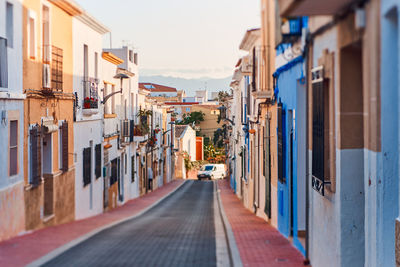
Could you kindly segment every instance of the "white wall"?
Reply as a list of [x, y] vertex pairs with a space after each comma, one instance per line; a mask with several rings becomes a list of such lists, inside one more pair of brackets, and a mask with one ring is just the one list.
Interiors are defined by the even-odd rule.
[[194, 161], [196, 160], [196, 132], [189, 126], [187, 128], [181, 141], [182, 141], [182, 149], [180, 150], [188, 152], [189, 155], [191, 160]]
[[[97, 113], [89, 116], [83, 114], [83, 104], [84, 94], [83, 90], [84, 70], [84, 45], [88, 45], [88, 76], [95, 79], [95, 51], [98, 56], [98, 77], [101, 82], [103, 74], [101, 53], [102, 55], [102, 35], [78, 19], [73, 17], [73, 54], [74, 58], [73, 63], [73, 90], [78, 94], [79, 104], [80, 108], [77, 109], [77, 120], [74, 124], [74, 134], [75, 170], [75, 213], [76, 219], [83, 219], [103, 212], [103, 177], [96, 179], [95, 174], [95, 145], [103, 143], [103, 125], [102, 120], [103, 114], [103, 110], [100, 104]], [[92, 150], [92, 160], [91, 183], [83, 187], [83, 149], [90, 146], [92, 140], [93, 145]], [[98, 87], [98, 93], [101, 97], [102, 82]], [[102, 160], [103, 158], [103, 148], [102, 150]]]

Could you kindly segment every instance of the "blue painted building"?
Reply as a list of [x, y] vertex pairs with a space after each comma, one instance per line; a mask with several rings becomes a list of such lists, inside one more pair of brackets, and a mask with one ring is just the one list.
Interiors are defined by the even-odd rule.
[[377, 136], [381, 141], [377, 143], [378, 149], [366, 149], [364, 162], [365, 208], [365, 266], [391, 266], [400, 265], [400, 231], [399, 206], [400, 152], [399, 148], [400, 142], [400, 126], [399, 122], [400, 116], [400, 55], [399, 51], [400, 47], [400, 2], [396, 0], [382, 0], [374, 4], [380, 12], [379, 16], [380, 26], [380, 37], [377, 41], [380, 46], [380, 61], [375, 66], [376, 70], [380, 68], [380, 81], [377, 85], [379, 89], [377, 108], [381, 115], [377, 120]]
[[305, 170], [306, 163], [304, 155], [306, 154], [306, 137], [305, 133], [306, 121], [306, 88], [304, 74], [304, 61], [302, 55], [295, 58], [279, 68], [274, 74], [276, 80], [275, 92], [278, 97], [278, 125], [277, 129], [278, 143], [278, 205], [278, 230], [286, 237], [293, 237], [293, 244], [305, 255], [305, 204]]

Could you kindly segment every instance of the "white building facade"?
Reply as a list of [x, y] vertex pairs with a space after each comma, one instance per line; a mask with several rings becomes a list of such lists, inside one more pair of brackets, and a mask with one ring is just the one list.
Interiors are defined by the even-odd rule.
[[[73, 18], [73, 27], [74, 83], [75, 104], [74, 107], [74, 130], [75, 172], [75, 215], [76, 219], [81, 219], [95, 215], [103, 212], [103, 197], [104, 181], [102, 173], [103, 161], [103, 110], [101, 107], [100, 91], [104, 84], [102, 79], [103, 75], [103, 70], [101, 62], [102, 52], [102, 36], [109, 30], [87, 14], [83, 14]], [[115, 70], [112, 70], [113, 74], [115, 74]]]

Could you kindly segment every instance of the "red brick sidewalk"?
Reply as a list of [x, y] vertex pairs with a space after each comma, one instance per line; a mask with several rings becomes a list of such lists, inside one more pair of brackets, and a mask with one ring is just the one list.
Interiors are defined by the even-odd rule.
[[245, 208], [237, 197], [233, 193], [227, 180], [219, 180], [218, 185], [220, 190], [221, 200], [227, 217], [231, 226], [238, 248], [244, 266], [280, 266], [303, 266], [304, 258], [300, 252], [290, 244], [290, 242], [284, 237], [273, 227], [268, 224], [262, 219], [256, 216]]
[[4, 267], [9, 266], [23, 266], [47, 254], [55, 249], [72, 241], [98, 228], [137, 214], [171, 192], [176, 188], [183, 183], [183, 180], [176, 180], [142, 197], [129, 201], [124, 205], [109, 212], [86, 219], [52, 227], [45, 228], [34, 232], [5, 241], [0, 243], [0, 266]]

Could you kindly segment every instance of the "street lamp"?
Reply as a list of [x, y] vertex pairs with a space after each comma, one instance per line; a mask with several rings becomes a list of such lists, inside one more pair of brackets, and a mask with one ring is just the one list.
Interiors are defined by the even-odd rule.
[[103, 98], [102, 104], [105, 104], [107, 100], [113, 96], [114, 95], [120, 93], [122, 94], [123, 90], [123, 80], [125, 79], [127, 79], [131, 78], [127, 75], [122, 73], [118, 73], [112, 78], [119, 79], [120, 79], [120, 91], [113, 92], [109, 94]]
[[222, 120], [230, 122], [233, 126], [234, 125], [236, 124], [231, 120], [229, 118], [228, 119], [226, 114], [227, 108], [223, 105], [217, 109], [221, 110], [220, 111], [220, 116]]

